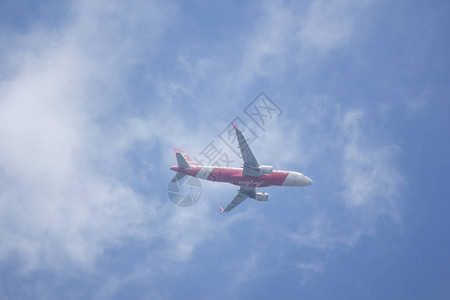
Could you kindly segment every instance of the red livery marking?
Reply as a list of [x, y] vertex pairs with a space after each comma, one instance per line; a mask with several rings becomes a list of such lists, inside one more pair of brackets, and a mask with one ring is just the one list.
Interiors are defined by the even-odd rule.
[[176, 153], [180, 153], [185, 159], [189, 164], [189, 165], [198, 166], [198, 164], [197, 164], [190, 158], [188, 154], [187, 154], [180, 148], [174, 148], [174, 150]]
[[191, 176], [195, 176], [193, 177], [197, 176], [197, 175], [200, 171], [202, 167], [192, 167], [188, 170], [191, 170], [192, 174]]
[[[269, 175], [265, 175], [261, 177], [248, 177], [242, 175], [244, 169], [239, 168], [215, 167], [210, 173], [206, 179], [210, 181], [224, 182], [228, 182], [235, 185], [240, 186], [261, 187], [265, 187], [274, 185], [281, 186], [288, 175], [287, 171], [275, 171]], [[183, 169], [176, 166], [170, 168], [175, 171], [196, 177], [202, 168], [201, 166], [193, 166], [188, 169]]]

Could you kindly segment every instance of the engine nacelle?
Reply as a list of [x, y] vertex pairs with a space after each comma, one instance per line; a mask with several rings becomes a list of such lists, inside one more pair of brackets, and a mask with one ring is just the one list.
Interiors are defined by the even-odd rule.
[[262, 193], [258, 192], [257, 194], [256, 192], [255, 199], [255, 200], [260, 201], [268, 201], [268, 198], [269, 194], [267, 193]]
[[261, 174], [265, 175], [269, 175], [272, 174], [273, 171], [273, 167], [271, 166], [267, 166], [261, 165], [259, 168]]

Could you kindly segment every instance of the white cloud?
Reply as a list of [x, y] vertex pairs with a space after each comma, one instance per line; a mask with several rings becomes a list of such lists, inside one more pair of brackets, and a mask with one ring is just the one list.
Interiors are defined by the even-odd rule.
[[[149, 233], [146, 225], [159, 219], [156, 213], [158, 201], [146, 200], [123, 181], [119, 167], [125, 163], [125, 152], [139, 137], [135, 135], [128, 139], [129, 131], [121, 131], [123, 120], [118, 116], [115, 123], [111, 111], [121, 100], [128, 87], [118, 79], [144, 54], [151, 54], [167, 24], [160, 14], [170, 14], [172, 9], [156, 3], [149, 3], [135, 8], [131, 5], [106, 1], [102, 3], [79, 2], [75, 4], [73, 21], [54, 31], [48, 31], [39, 27], [25, 36], [15, 36], [15, 40], [22, 40], [19, 44], [29, 46], [17, 53], [10, 48], [10, 59], [17, 62], [15, 72], [9, 74], [1, 83], [0, 116], [0, 176], [2, 180], [1, 223], [0, 236], [3, 242], [0, 248], [0, 258], [4, 260], [12, 256], [18, 256], [24, 270], [62, 268], [68, 266], [86, 268], [92, 267], [106, 248], [122, 243], [123, 238], [146, 239]], [[145, 34], [146, 43], [137, 44], [135, 39]], [[99, 120], [106, 117], [113, 127], [104, 126]], [[124, 14], [122, 18], [115, 18], [118, 11]]]
[[[212, 237], [213, 230], [211, 230], [212, 224], [210, 217], [211, 211], [207, 209], [210, 207], [206, 201], [199, 201], [194, 207], [186, 208], [176, 208], [173, 215], [164, 225], [162, 229], [162, 234], [166, 237], [169, 242], [168, 253], [174, 260], [178, 260], [185, 261], [191, 257], [195, 247], [201, 242], [208, 238]], [[209, 215], [205, 213], [209, 211]]]
[[[0, 210], [0, 238], [4, 241], [0, 247], [0, 259], [3, 263], [10, 257], [18, 257], [22, 271], [71, 268], [85, 270], [94, 269], [99, 258], [109, 249], [122, 246], [128, 240], [152, 243], [153, 239], [164, 240], [163, 246], [150, 248], [160, 269], [176, 269], [172, 263], [189, 260], [195, 248], [205, 240], [213, 236], [214, 229], [208, 216], [210, 204], [203, 202], [190, 209], [171, 209], [161, 203], [158, 194], [144, 195], [132, 188], [125, 175], [136, 176], [131, 168], [127, 151], [133, 151], [136, 143], [143, 142], [150, 147], [156, 143], [169, 148], [178, 144], [199, 151], [205, 137], [215, 135], [214, 129], [206, 128], [201, 136], [192, 130], [170, 110], [172, 99], [180, 95], [171, 82], [159, 77], [148, 77], [160, 102], [154, 101], [158, 111], [147, 111], [142, 118], [115, 112], [130, 97], [127, 77], [134, 66], [144, 63], [150, 65], [170, 18], [177, 11], [174, 7], [156, 2], [142, 3], [138, 6], [110, 1], [92, 3], [84, 1], [74, 4], [72, 21], [54, 31], [38, 28], [24, 36], [13, 37], [20, 45], [27, 45], [18, 54], [14, 51], [16, 44], [11, 44], [10, 59], [16, 62], [14, 71], [1, 82], [0, 115], [0, 176], [2, 180]], [[162, 159], [167, 165], [175, 164], [173, 153], [165, 150]], [[158, 177], [156, 182], [145, 182], [150, 186], [158, 186], [163, 180]], [[141, 177], [140, 184], [149, 178]]]
[[355, 24], [357, 20], [372, 1], [370, 0], [363, 1], [341, 0], [335, 1], [315, 0], [310, 3], [306, 16], [299, 19], [300, 27], [298, 36], [302, 45], [313, 47], [321, 51], [327, 51], [343, 45], [354, 36], [355, 28]]
[[[393, 156], [399, 152], [399, 147], [395, 145], [380, 145], [372, 146], [368, 138], [360, 124], [365, 115], [362, 110], [350, 110], [344, 116], [341, 123], [341, 127], [346, 139], [343, 156], [344, 172], [344, 188], [342, 197], [350, 207], [357, 207], [366, 206], [365, 211], [374, 217], [380, 214], [386, 214], [396, 219], [398, 216], [396, 201], [399, 197], [399, 192], [403, 181], [402, 177], [398, 172], [392, 162]], [[369, 219], [369, 214], [364, 216]]]
[[302, 262], [297, 264], [298, 269], [302, 272], [302, 277], [300, 281], [300, 285], [302, 286], [306, 284], [309, 278], [315, 274], [323, 272], [324, 266], [323, 268], [324, 262], [322, 261], [309, 261], [307, 262]]
[[[287, 234], [300, 248], [315, 249], [329, 258], [327, 254], [355, 246], [362, 236], [375, 234], [379, 219], [389, 220], [397, 225], [401, 217], [399, 206], [404, 179], [395, 164], [395, 158], [400, 152], [400, 148], [389, 140], [389, 135], [377, 130], [376, 121], [377, 117], [376, 112], [368, 111], [362, 108], [345, 108], [329, 97], [320, 96], [303, 108], [302, 127], [311, 128], [311, 131], [302, 131], [301, 142], [311, 145], [311, 149], [305, 148], [305, 161], [316, 174], [314, 185], [320, 185], [321, 191], [325, 185], [334, 189], [326, 189], [326, 193], [316, 190], [311, 201], [313, 215], [299, 225], [299, 229]], [[317, 271], [313, 269], [302, 268], [303, 283]], [[298, 261], [303, 265], [306, 261]], [[323, 261], [321, 267], [325, 266]]]
[[297, 76], [307, 76], [312, 72], [316, 72], [317, 68], [332, 51], [338, 49], [349, 50], [352, 41], [361, 36], [362, 32], [357, 25], [361, 23], [371, 7], [373, 0], [361, 1], [343, 0], [335, 1], [315, 0], [305, 3], [286, 3], [282, 1], [266, 2], [255, 8], [248, 17], [254, 26], [245, 26], [233, 40], [222, 41], [217, 45], [208, 45], [207, 51], [201, 52], [182, 49], [178, 59], [180, 69], [186, 73], [184, 77], [177, 79], [170, 83], [177, 89], [193, 99], [201, 97], [205, 92], [210, 98], [213, 94], [217, 99], [218, 110], [225, 110], [230, 99], [242, 99], [243, 95], [248, 98], [248, 88], [261, 79], [283, 82], [286, 71], [294, 71]]

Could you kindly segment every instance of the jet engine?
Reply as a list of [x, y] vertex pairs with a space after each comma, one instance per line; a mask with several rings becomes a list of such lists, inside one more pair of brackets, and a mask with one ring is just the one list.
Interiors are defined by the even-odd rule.
[[261, 174], [265, 175], [269, 175], [272, 174], [273, 171], [273, 167], [271, 166], [267, 166], [261, 165], [259, 168]]
[[268, 193], [264, 193], [258, 192], [257, 194], [256, 192], [255, 199], [255, 200], [260, 201], [268, 201], [268, 197], [269, 195]]

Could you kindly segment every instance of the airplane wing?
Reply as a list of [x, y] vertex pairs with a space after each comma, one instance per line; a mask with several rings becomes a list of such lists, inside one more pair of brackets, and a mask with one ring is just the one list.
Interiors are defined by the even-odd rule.
[[245, 187], [241, 186], [239, 191], [237, 195], [234, 198], [228, 205], [225, 209], [222, 209], [219, 205], [220, 210], [223, 212], [228, 212], [248, 198], [250, 196], [255, 194], [256, 190], [256, 188], [250, 187]]
[[260, 177], [262, 176], [260, 172], [259, 171], [259, 166], [260, 166], [252, 152], [250, 148], [241, 131], [232, 123], [233, 126], [235, 130], [237, 138], [238, 138], [239, 147], [241, 152], [244, 163], [243, 168], [243, 175], [246, 176], [256, 177]]

